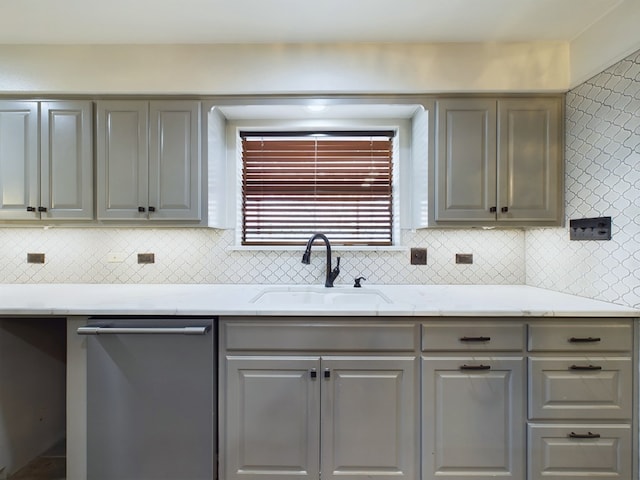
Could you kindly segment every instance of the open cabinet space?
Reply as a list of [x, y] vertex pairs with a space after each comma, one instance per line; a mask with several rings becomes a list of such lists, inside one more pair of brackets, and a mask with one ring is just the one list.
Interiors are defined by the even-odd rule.
[[[41, 478], [64, 478], [66, 423], [66, 320], [62, 318], [7, 318], [0, 318], [0, 479]], [[26, 469], [38, 469], [41, 473], [50, 472], [52, 476], [24, 477]]]

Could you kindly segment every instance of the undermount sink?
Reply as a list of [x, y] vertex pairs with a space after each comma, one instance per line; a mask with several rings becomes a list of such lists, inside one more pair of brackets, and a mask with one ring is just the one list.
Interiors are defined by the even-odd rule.
[[378, 290], [365, 288], [341, 287], [328, 288], [319, 286], [292, 286], [288, 287], [272, 287], [266, 288], [251, 300], [250, 303], [259, 304], [263, 305], [268, 304], [276, 307], [280, 306], [299, 305], [374, 305], [382, 303], [391, 303], [390, 299]]

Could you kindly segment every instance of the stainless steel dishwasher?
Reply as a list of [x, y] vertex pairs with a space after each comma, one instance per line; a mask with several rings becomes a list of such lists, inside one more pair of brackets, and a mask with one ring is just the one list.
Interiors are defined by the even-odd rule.
[[210, 480], [215, 478], [216, 444], [215, 318], [91, 318], [87, 326], [78, 329], [78, 334], [87, 335], [87, 474], [89, 480]]

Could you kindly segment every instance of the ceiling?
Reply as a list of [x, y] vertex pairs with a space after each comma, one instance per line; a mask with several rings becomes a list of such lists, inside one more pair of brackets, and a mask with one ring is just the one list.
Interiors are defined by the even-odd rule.
[[401, 42], [483, 42], [570, 41], [621, 3], [628, 0], [327, 0], [314, 3], [308, 0], [11, 0], [0, 0], [0, 44], [153, 44], [270, 43]]

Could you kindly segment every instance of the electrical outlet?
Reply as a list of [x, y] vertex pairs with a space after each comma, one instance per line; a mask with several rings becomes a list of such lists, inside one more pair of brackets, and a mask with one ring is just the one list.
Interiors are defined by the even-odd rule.
[[138, 255], [137, 253], [138, 264], [151, 264], [155, 263], [155, 257], [154, 253], [139, 253]]
[[427, 248], [411, 248], [410, 253], [410, 265], [427, 265]]
[[36, 264], [44, 264], [45, 262], [45, 254], [43, 253], [27, 253], [27, 263]]
[[109, 263], [121, 263], [125, 261], [126, 255], [126, 254], [119, 252], [109, 252], [107, 255], [107, 260], [105, 260]]
[[455, 259], [455, 263], [458, 264], [473, 264], [473, 254], [456, 254]]

